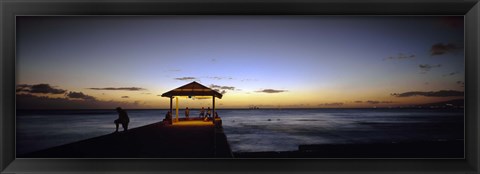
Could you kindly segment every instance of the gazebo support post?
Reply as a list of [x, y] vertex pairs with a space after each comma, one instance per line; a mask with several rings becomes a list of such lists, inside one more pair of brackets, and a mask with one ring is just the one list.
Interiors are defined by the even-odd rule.
[[176, 115], [175, 122], [178, 122], [179, 118], [178, 119], [179, 115], [179, 110], [178, 101], [178, 97], [175, 97], [176, 101]]
[[212, 112], [213, 123], [215, 127], [215, 96], [212, 96], [212, 106], [213, 104], [212, 109], [213, 107]]
[[213, 95], [212, 98], [212, 117], [214, 129], [213, 133], [215, 134], [213, 135], [214, 141], [213, 146], [214, 152], [213, 151], [214, 155], [215, 157], [216, 155], [216, 128], [215, 121], [216, 123], [215, 116], [215, 95]]
[[170, 113], [170, 119], [172, 120], [170, 120], [173, 124], [173, 120], [172, 116], [173, 110], [172, 111], [173, 107], [172, 109], [173, 101], [173, 96], [171, 96], [170, 99], [170, 111], [169, 109]]

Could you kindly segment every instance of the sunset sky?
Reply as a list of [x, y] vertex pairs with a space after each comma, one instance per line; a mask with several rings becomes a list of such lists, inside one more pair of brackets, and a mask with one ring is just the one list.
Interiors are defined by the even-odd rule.
[[[464, 84], [464, 27], [463, 16], [450, 17], [442, 16], [240, 16], [104, 16], [62, 16], [38, 17], [18, 16], [17, 24], [17, 108], [48, 108], [65, 109], [109, 108], [120, 106], [127, 108], [167, 108], [170, 99], [158, 96], [177, 87], [195, 81], [224, 93], [223, 98], [217, 101], [217, 108], [247, 108], [253, 105], [264, 108], [371, 107], [405, 106], [463, 98]], [[198, 107], [210, 105], [211, 100], [196, 100], [181, 98], [180, 107]]]

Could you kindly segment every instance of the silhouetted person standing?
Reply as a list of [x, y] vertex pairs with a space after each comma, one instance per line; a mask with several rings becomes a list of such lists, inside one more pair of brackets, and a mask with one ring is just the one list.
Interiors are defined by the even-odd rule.
[[128, 130], [129, 118], [127, 112], [120, 107], [117, 107], [116, 109], [118, 114], [119, 114], [118, 120], [117, 118], [114, 122], [116, 125], [116, 131], [114, 132], [118, 132], [119, 124], [122, 124], [122, 126], [125, 132], [126, 131]]
[[190, 112], [188, 107], [186, 107], [185, 112], [185, 116], [188, 120], [189, 117], [189, 114]]
[[205, 116], [205, 110], [203, 106], [202, 108], [199, 115], [201, 119], [202, 118]]

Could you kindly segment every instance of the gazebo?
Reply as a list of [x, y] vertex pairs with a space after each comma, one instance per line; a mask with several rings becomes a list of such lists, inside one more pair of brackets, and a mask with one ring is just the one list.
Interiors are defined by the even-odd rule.
[[[218, 92], [199, 83], [195, 81], [192, 82], [187, 84], [167, 92], [162, 94], [161, 96], [170, 98], [170, 113], [173, 113], [173, 98], [175, 98], [176, 102], [176, 111], [175, 122], [179, 121], [178, 120], [179, 113], [178, 102], [178, 97], [185, 96], [189, 97], [190, 98], [196, 96], [211, 96], [212, 98], [212, 110], [213, 124], [215, 124], [215, 98], [217, 98], [221, 99], [223, 95]], [[173, 119], [172, 122], [173, 124]]]

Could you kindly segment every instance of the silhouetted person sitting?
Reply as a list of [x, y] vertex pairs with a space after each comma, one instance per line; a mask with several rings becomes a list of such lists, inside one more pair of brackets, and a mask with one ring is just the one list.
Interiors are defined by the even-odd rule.
[[207, 109], [207, 112], [204, 118], [204, 121], [207, 121], [209, 116], [211, 117], [211, 110], [209, 106]]
[[117, 118], [114, 122], [116, 125], [116, 131], [114, 132], [118, 132], [119, 124], [122, 124], [122, 126], [125, 132], [126, 131], [128, 130], [129, 118], [126, 111], [121, 108], [122, 107], [117, 107], [116, 109], [119, 115], [118, 120]]
[[216, 113], [215, 111], [214, 118], [219, 118], [217, 111]]
[[207, 109], [207, 112], [206, 117], [211, 117], [212, 115], [211, 114], [211, 110], [209, 106]]
[[170, 111], [168, 111], [165, 116], [164, 121], [163, 119], [164, 123], [166, 123], [164, 122], [171, 124], [172, 122], [172, 115]]

